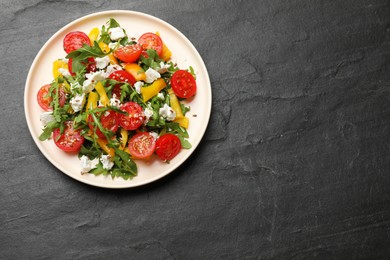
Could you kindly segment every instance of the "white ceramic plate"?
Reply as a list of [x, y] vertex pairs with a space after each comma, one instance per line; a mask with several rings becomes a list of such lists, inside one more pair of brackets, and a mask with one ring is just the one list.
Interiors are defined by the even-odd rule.
[[[207, 70], [201, 57], [193, 45], [184, 35], [171, 25], [155, 17], [142, 13], [130, 11], [119, 11], [115, 10], [91, 14], [76, 20], [62, 28], [49, 39], [39, 52], [33, 62], [26, 81], [24, 101], [26, 120], [33, 139], [40, 150], [48, 160], [62, 172], [79, 181], [90, 185], [108, 188], [126, 188], [140, 186], [160, 179], [173, 171], [189, 158], [200, 142], [206, 130], [210, 116], [212, 99], [211, 87]], [[138, 175], [131, 180], [124, 180], [120, 178], [113, 179], [109, 176], [95, 176], [91, 174], [81, 174], [80, 164], [77, 156], [68, 154], [57, 148], [52, 140], [41, 142], [38, 138], [42, 131], [42, 124], [39, 118], [42, 111], [36, 100], [36, 94], [40, 87], [53, 81], [52, 70], [52, 64], [54, 60], [65, 57], [67, 53], [63, 52], [62, 42], [64, 37], [68, 32], [78, 30], [87, 33], [94, 27], [100, 27], [107, 22], [109, 18], [115, 18], [127, 32], [129, 36], [139, 36], [146, 32], [159, 32], [164, 42], [172, 52], [172, 61], [176, 62], [180, 68], [186, 69], [191, 65], [197, 74], [197, 94], [188, 104], [192, 110], [187, 114], [190, 119], [190, 125], [188, 129], [192, 149], [183, 150], [168, 164], [164, 163], [157, 159], [153, 159], [148, 162], [136, 161], [138, 168]]]

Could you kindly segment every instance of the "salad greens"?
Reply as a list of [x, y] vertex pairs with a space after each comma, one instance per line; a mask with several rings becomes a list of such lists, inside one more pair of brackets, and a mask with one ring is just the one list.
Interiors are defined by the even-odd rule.
[[[129, 38], [126, 31], [122, 28], [125, 35], [119, 39], [113, 40], [109, 29], [121, 28], [118, 22], [112, 18], [100, 28], [99, 34], [90, 45], [84, 44], [79, 48], [67, 54], [65, 59], [58, 59], [65, 64], [70, 63], [68, 71], [64, 65], [58, 69], [59, 73], [50, 84], [49, 92], [42, 98], [50, 101], [51, 111], [45, 112], [45, 118], [41, 119], [44, 126], [39, 140], [43, 141], [53, 138], [55, 143], [61, 141], [64, 136], [68, 134], [69, 126], [68, 122], [72, 122], [73, 132], [79, 134], [83, 140], [82, 144], [77, 152], [81, 163], [81, 172], [97, 175], [108, 175], [113, 178], [120, 177], [124, 179], [130, 179], [138, 174], [134, 156], [129, 153], [127, 146], [131, 137], [140, 132], [150, 132], [157, 138], [162, 135], [172, 133], [180, 139], [182, 148], [187, 149], [191, 148], [186, 125], [177, 120], [178, 118], [163, 113], [175, 113], [169, 91], [171, 87], [170, 82], [172, 75], [179, 70], [178, 66], [171, 61], [162, 59], [154, 49], [147, 49], [135, 63], [141, 69], [136, 73], [144, 75], [150, 68], [154, 73], [158, 72], [158, 77], [148, 83], [145, 79], [138, 79], [135, 84], [128, 81], [124, 81], [112, 76], [114, 72], [126, 69], [126, 63], [117, 60], [117, 64], [111, 61], [116, 59], [113, 54], [116, 49], [137, 43], [134, 38]], [[118, 119], [129, 114], [122, 109], [123, 103], [134, 102], [142, 108], [142, 113], [139, 117], [142, 123], [136, 130], [127, 130], [121, 125], [115, 128], [109, 129], [104, 120], [114, 112]], [[164, 87], [151, 98], [145, 101], [143, 91], [150, 92], [158, 78], [164, 79]], [[183, 116], [189, 111], [189, 107], [180, 102], [178, 107]], [[59, 129], [60, 135], [56, 137], [52, 134]], [[190, 67], [189, 72], [195, 77], [194, 69]]]

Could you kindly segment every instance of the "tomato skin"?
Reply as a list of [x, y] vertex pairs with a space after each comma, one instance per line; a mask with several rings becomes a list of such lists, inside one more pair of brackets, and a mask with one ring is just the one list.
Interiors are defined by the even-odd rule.
[[154, 33], [148, 32], [149, 33], [145, 33], [139, 37], [138, 42], [142, 47], [143, 51], [141, 55], [148, 57], [147, 53], [146, 52], [147, 49], [154, 49], [159, 56], [161, 55], [163, 47], [163, 43], [160, 37]]
[[[119, 118], [117, 112], [110, 110], [104, 112], [102, 116], [100, 118], [100, 122], [103, 127], [104, 128], [115, 133], [118, 130], [119, 126]], [[94, 122], [92, 115], [88, 115], [88, 125], [91, 130], [94, 131], [95, 127]], [[97, 126], [96, 131], [97, 136], [101, 138], [105, 138], [105, 136]]]
[[73, 127], [73, 123], [72, 121], [69, 121], [65, 122], [65, 128], [63, 133], [61, 134], [59, 128], [53, 130], [53, 138], [56, 145], [58, 147], [62, 150], [66, 152], [78, 152], [80, 149], [84, 141], [84, 137], [80, 135], [80, 130], [75, 130]]
[[180, 151], [182, 147], [180, 139], [175, 135], [170, 133], [168, 133], [161, 136], [157, 139], [155, 152], [160, 159], [164, 161], [169, 161], [173, 159]]
[[136, 82], [136, 80], [131, 74], [124, 70], [117, 70], [113, 72], [108, 76], [108, 78], [113, 79], [120, 82], [124, 82], [128, 83], [133, 86]]
[[48, 111], [52, 111], [50, 104], [52, 102], [52, 98], [49, 96], [48, 96], [51, 85], [50, 84], [46, 84], [40, 88], [37, 94], [37, 99], [38, 103], [43, 110]]
[[118, 49], [114, 51], [114, 56], [118, 59], [122, 61], [127, 63], [131, 63], [136, 62], [139, 58], [141, 54], [142, 50], [142, 46], [138, 44], [133, 44], [131, 45], [127, 45]]
[[128, 147], [129, 153], [134, 157], [140, 159], [144, 159], [149, 157], [154, 153], [156, 145], [156, 139], [148, 132], [140, 132], [136, 134], [129, 140]]
[[83, 32], [79, 31], [74, 31], [69, 33], [64, 37], [63, 42], [63, 47], [65, 52], [68, 53], [78, 49], [83, 46], [83, 44], [91, 45], [88, 35]]
[[[40, 88], [37, 94], [37, 99], [38, 103], [43, 110], [47, 111], [51, 111], [54, 109], [51, 107], [51, 103], [53, 99], [51, 96], [48, 96], [51, 85], [52, 84], [46, 84]], [[66, 99], [66, 95], [64, 89], [61, 87], [59, 87], [59, 106], [62, 107], [65, 105]], [[52, 92], [54, 93], [57, 91], [55, 90]]]
[[143, 113], [143, 110], [141, 106], [135, 102], [130, 101], [122, 105], [120, 109], [126, 112], [126, 114], [120, 114], [119, 125], [123, 128], [127, 130], [135, 130], [139, 128], [143, 123], [145, 119], [145, 117]]
[[195, 79], [192, 75], [192, 74], [185, 70], [178, 70], [172, 75], [171, 80], [171, 85], [174, 92], [178, 97], [183, 98], [189, 98], [195, 95], [197, 88]]

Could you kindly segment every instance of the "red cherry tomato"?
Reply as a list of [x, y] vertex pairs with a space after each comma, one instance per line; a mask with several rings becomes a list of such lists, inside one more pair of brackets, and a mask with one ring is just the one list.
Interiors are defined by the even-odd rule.
[[63, 47], [66, 53], [69, 53], [73, 51], [78, 49], [83, 46], [83, 44], [91, 45], [89, 37], [83, 32], [79, 31], [75, 31], [67, 34], [64, 38], [63, 43]]
[[119, 123], [121, 127], [127, 130], [135, 130], [140, 127], [143, 123], [145, 119], [142, 107], [135, 102], [130, 101], [122, 105], [120, 109], [126, 112], [126, 114], [120, 114], [120, 116]]
[[[49, 92], [51, 85], [49, 84], [42, 86], [39, 90], [37, 94], [37, 99], [38, 103], [43, 110], [48, 111], [52, 111], [51, 103], [53, 99], [49, 94]], [[65, 105], [66, 99], [66, 95], [63, 88], [61, 87], [59, 87], [59, 106], [62, 107]], [[54, 89], [53, 94], [55, 94], [56, 90], [55, 91]]]
[[[109, 110], [104, 112], [102, 116], [100, 118], [100, 122], [103, 127], [107, 130], [114, 132], [116, 132], [119, 127], [119, 120], [117, 112]], [[88, 115], [88, 124], [89, 128], [93, 131], [95, 127], [94, 121], [92, 115]], [[105, 136], [97, 126], [96, 128], [96, 134], [101, 138], [105, 138]]]
[[142, 46], [141, 46], [138, 44], [131, 44], [133, 45], [128, 45], [117, 49], [117, 50], [114, 51], [114, 56], [120, 60], [127, 63], [132, 63], [137, 61], [141, 54], [142, 50]]
[[178, 97], [183, 98], [189, 98], [195, 95], [197, 88], [195, 79], [192, 75], [192, 74], [185, 70], [178, 70], [172, 75], [171, 80], [171, 85], [174, 92]]
[[129, 153], [134, 157], [140, 159], [144, 159], [150, 157], [153, 153], [155, 149], [156, 145], [156, 139], [148, 132], [142, 132], [135, 134], [129, 141], [128, 147], [129, 151]]
[[111, 79], [113, 79], [120, 82], [125, 82], [131, 84], [129, 85], [134, 85], [136, 82], [136, 80], [131, 74], [124, 70], [117, 70], [113, 72], [108, 76]]
[[65, 128], [63, 133], [61, 135], [60, 131], [59, 127], [53, 131], [53, 138], [56, 145], [58, 147], [64, 151], [67, 152], [78, 152], [80, 149], [84, 141], [84, 137], [80, 135], [80, 130], [75, 130], [73, 127], [73, 123], [72, 121], [69, 121], [65, 122]]
[[142, 35], [140, 37], [138, 41], [138, 45], [139, 44], [142, 46], [143, 50], [142, 55], [146, 57], [148, 56], [146, 52], [147, 49], [154, 49], [159, 56], [161, 55], [163, 47], [163, 43], [161, 39], [158, 35], [149, 32]]
[[180, 151], [182, 147], [180, 139], [175, 135], [170, 133], [168, 133], [161, 136], [157, 139], [156, 146], [156, 150], [155, 148], [156, 153], [161, 160], [165, 161], [169, 161], [173, 159]]
[[50, 97], [49, 94], [49, 90], [51, 86], [52, 85], [48, 84], [43, 86], [39, 89], [39, 90], [37, 94], [37, 99], [38, 103], [43, 110], [48, 111], [52, 111], [50, 104], [52, 101], [51, 95]]

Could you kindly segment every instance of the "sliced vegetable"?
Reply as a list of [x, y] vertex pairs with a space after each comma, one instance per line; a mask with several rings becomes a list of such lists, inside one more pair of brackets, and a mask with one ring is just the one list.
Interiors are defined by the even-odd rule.
[[148, 158], [154, 153], [156, 145], [156, 139], [148, 132], [142, 132], [135, 134], [129, 141], [128, 150], [130, 154], [134, 157], [139, 159], [143, 159]]
[[143, 97], [144, 102], [148, 101], [150, 99], [158, 94], [162, 89], [166, 87], [166, 84], [164, 79], [163, 78], [159, 78], [150, 85], [145, 87], [141, 87], [141, 93]]

